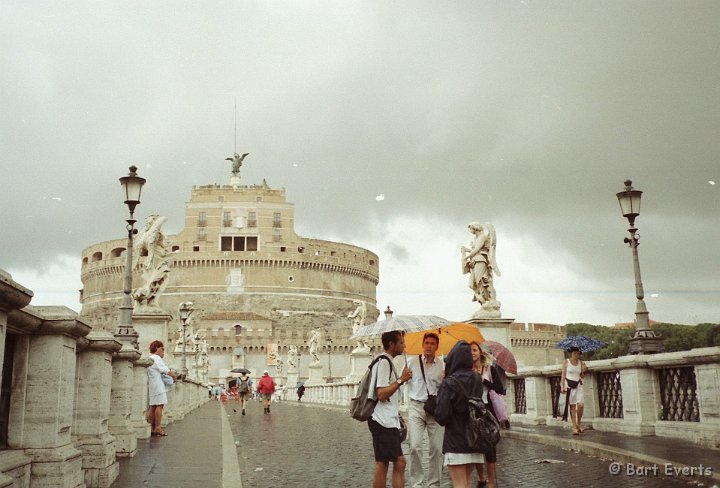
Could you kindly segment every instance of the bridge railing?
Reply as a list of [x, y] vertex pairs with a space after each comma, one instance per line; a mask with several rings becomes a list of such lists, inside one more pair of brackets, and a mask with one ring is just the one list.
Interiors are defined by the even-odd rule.
[[[582, 422], [596, 429], [638, 435], [655, 435], [685, 439], [705, 446], [720, 447], [720, 346], [678, 352], [620, 357], [608, 360], [586, 361], [588, 372], [583, 381], [585, 409]], [[560, 386], [561, 365], [536, 368], [521, 368], [517, 375], [511, 375], [507, 387], [507, 402], [511, 413], [511, 422], [538, 424], [560, 425], [562, 414], [558, 409]]]
[[[0, 269], [0, 359], [2, 382], [0, 393], [0, 486], [109, 487], [119, 474], [118, 457], [131, 457], [137, 452], [137, 440], [150, 437], [150, 427], [146, 419], [148, 400], [147, 368], [153, 362], [109, 332], [94, 329], [70, 309], [62, 306], [34, 307], [29, 305], [33, 294]], [[178, 419], [208, 399], [206, 386], [194, 381], [182, 381], [171, 386], [165, 424]]]

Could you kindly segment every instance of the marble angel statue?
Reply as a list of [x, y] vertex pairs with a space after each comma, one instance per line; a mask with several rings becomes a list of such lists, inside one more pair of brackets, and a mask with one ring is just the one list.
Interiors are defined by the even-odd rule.
[[474, 238], [469, 247], [464, 246], [460, 248], [463, 274], [469, 274], [469, 286], [473, 291], [473, 301], [477, 301], [483, 309], [497, 310], [498, 317], [500, 304], [496, 299], [496, 293], [493, 281], [494, 275], [501, 276], [495, 257], [496, 245], [496, 233], [493, 225], [489, 223], [481, 224], [477, 222], [471, 222], [468, 227]]
[[[147, 217], [144, 228], [136, 238], [133, 259], [133, 269], [139, 266], [142, 272], [144, 284], [133, 292], [132, 295], [137, 305], [144, 307], [157, 308], [156, 300], [166, 287], [170, 270], [171, 250], [171, 242], [167, 242], [161, 228], [168, 218], [154, 214]], [[147, 254], [141, 263], [140, 257], [145, 251]]]

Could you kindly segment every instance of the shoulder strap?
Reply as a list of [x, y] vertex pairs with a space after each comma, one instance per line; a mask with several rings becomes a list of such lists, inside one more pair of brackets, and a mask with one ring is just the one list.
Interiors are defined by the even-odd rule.
[[422, 374], [428, 396], [430, 396], [427, 382], [424, 369], [424, 361], [423, 356], [421, 353], [419, 356], [419, 360]]
[[373, 359], [373, 360], [368, 367], [368, 369], [372, 369], [379, 361], [379, 360], [384, 358], [385, 359], [389, 362], [391, 368], [389, 376], [389, 381], [392, 377], [392, 375], [394, 371], [397, 378], [397, 374], [395, 371], [394, 365], [390, 358], [384, 354], [382, 354]]

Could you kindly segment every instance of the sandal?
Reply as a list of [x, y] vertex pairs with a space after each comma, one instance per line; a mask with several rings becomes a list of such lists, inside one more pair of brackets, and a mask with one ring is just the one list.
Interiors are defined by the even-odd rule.
[[574, 428], [572, 430], [572, 435], [579, 435], [580, 433], [580, 431], [578, 429]]
[[155, 432], [157, 431], [152, 431], [151, 434], [153, 436], [165, 436], [169, 435], [165, 432], [163, 431]]

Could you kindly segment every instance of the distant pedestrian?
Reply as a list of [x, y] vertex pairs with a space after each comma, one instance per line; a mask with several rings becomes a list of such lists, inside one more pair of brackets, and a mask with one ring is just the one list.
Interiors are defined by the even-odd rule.
[[580, 348], [573, 347], [568, 350], [570, 358], [564, 360], [562, 368], [561, 381], [561, 394], [566, 394], [565, 411], [563, 416], [563, 420], [567, 421], [568, 413], [568, 407], [573, 427], [572, 430], [573, 435], [578, 435], [584, 432], [585, 430], [581, 422], [584, 410], [583, 378], [588, 368], [580, 358], [581, 354]]
[[247, 375], [247, 373], [242, 373], [240, 377], [237, 382], [237, 386], [238, 396], [241, 406], [242, 410], [242, 415], [246, 415], [246, 407], [248, 399], [250, 398], [252, 394], [251, 383], [250, 379]]
[[405, 473], [406, 461], [401, 449], [401, 421], [399, 411], [400, 393], [400, 386], [412, 378], [412, 371], [405, 366], [399, 378], [392, 363], [393, 358], [404, 352], [405, 344], [403, 335], [398, 331], [391, 331], [383, 334], [381, 338], [384, 349], [384, 354], [388, 360], [379, 360], [372, 369], [371, 390], [367, 397], [377, 398], [377, 403], [371, 416], [368, 420], [368, 426], [372, 436], [375, 459], [375, 466], [373, 480], [373, 488], [385, 488], [389, 463], [393, 462], [392, 481], [392, 488], [403, 488], [405, 484]]
[[305, 392], [305, 388], [304, 384], [302, 384], [297, 388], [297, 392], [298, 400], [300, 403]]
[[177, 377], [170, 370], [163, 360], [165, 354], [164, 345], [161, 341], [155, 340], [149, 344], [150, 357], [154, 362], [148, 369], [148, 382], [149, 406], [146, 417], [148, 422], [151, 426], [151, 435], [156, 436], [167, 436], [161, 425], [164, 407], [167, 403], [167, 386], [162, 376], [170, 377], [174, 381]]
[[[482, 453], [474, 451], [467, 442], [466, 435], [469, 419], [468, 396], [481, 397], [484, 389], [481, 381], [477, 374], [472, 371], [473, 361], [470, 345], [462, 339], [453, 348], [446, 359], [445, 379], [439, 388], [435, 413], [436, 420], [445, 427], [443, 446], [444, 460], [449, 472], [454, 488], [470, 488], [470, 478], [477, 465], [485, 462], [485, 457]], [[494, 488], [494, 481], [488, 480], [488, 486]]]
[[271, 399], [276, 387], [276, 385], [274, 381], [266, 369], [258, 383], [257, 390], [261, 396], [264, 409], [264, 414], [270, 414], [270, 403]]
[[[439, 336], [431, 331], [423, 336], [423, 354], [409, 358], [408, 366], [413, 372], [412, 378], [408, 383], [408, 395], [410, 399], [408, 406], [408, 433], [410, 445], [410, 479], [412, 488], [424, 488], [426, 476], [429, 487], [439, 487], [441, 478], [443, 461], [442, 448], [444, 428], [438, 424], [433, 415], [424, 410], [428, 398], [435, 397], [443, 378], [443, 362], [435, 354], [439, 346]], [[426, 432], [429, 442], [429, 459], [427, 477], [423, 471], [422, 460], [423, 455], [422, 442]]]

